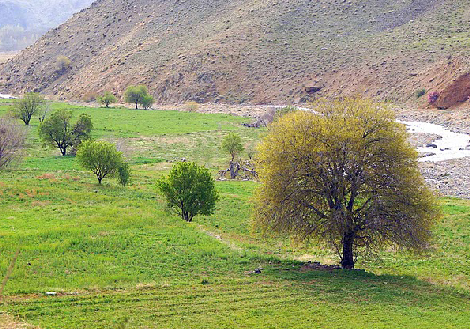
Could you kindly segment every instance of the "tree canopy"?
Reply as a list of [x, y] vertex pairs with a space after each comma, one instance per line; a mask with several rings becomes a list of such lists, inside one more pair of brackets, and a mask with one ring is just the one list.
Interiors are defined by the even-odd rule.
[[259, 147], [258, 173], [262, 183], [257, 192], [255, 216], [258, 224], [266, 230], [277, 232], [286, 232], [300, 238], [326, 243], [338, 252], [343, 268], [353, 268], [358, 252], [376, 250], [381, 247], [393, 244], [420, 251], [425, 248], [431, 236], [431, 227], [439, 213], [435, 204], [435, 198], [426, 186], [417, 166], [417, 152], [408, 144], [405, 126], [395, 122], [394, 113], [368, 100], [354, 99], [332, 101], [320, 101], [314, 104], [317, 114], [303, 111], [296, 111], [283, 116], [271, 126], [267, 135]]
[[235, 133], [229, 133], [222, 141], [221, 148], [222, 146], [222, 150], [230, 154], [232, 157], [231, 161], [234, 161], [235, 157], [241, 152], [244, 150], [242, 143], [241, 137]]
[[[109, 176], [118, 176], [119, 182], [123, 185], [127, 184], [129, 169], [128, 165], [125, 163], [121, 152], [118, 152], [114, 144], [104, 141], [97, 141], [87, 140], [81, 144], [77, 152], [77, 158], [79, 162], [83, 167], [92, 171], [97, 177], [99, 185], [104, 177]], [[126, 177], [124, 183], [122, 179], [123, 171], [125, 171]]]
[[18, 158], [23, 147], [27, 136], [27, 132], [25, 126], [22, 127], [15, 123], [12, 119], [0, 117], [0, 169], [6, 166]]
[[136, 111], [138, 108], [138, 104], [140, 104], [145, 108], [143, 109], [148, 109], [152, 105], [154, 101], [153, 97], [148, 94], [148, 90], [146, 86], [142, 85], [137, 85], [139, 86], [129, 86], [126, 90], [124, 95], [126, 103], [135, 103], [135, 107]]
[[214, 181], [207, 169], [199, 166], [195, 163], [191, 162], [182, 162], [174, 165], [168, 177], [157, 180], [157, 189], [166, 199], [168, 208], [176, 211], [181, 218], [186, 221], [191, 222], [194, 216], [199, 214], [204, 215], [211, 215], [215, 209], [215, 204], [218, 199], [218, 195], [216, 190]]
[[144, 109], [145, 110], [147, 110], [151, 108], [154, 103], [155, 100], [154, 99], [151, 95], [147, 95], [143, 96], [140, 102], [140, 103]]
[[109, 108], [110, 103], [114, 103], [118, 100], [117, 99], [111, 92], [107, 91], [102, 96], [98, 97], [98, 101], [107, 108]]
[[45, 106], [45, 98], [38, 93], [25, 93], [23, 98], [18, 100], [13, 106], [13, 113], [15, 117], [21, 119], [26, 125], [30, 125], [29, 124], [33, 115], [37, 113], [41, 108]]
[[46, 146], [56, 147], [60, 149], [62, 155], [66, 155], [67, 149], [70, 147], [77, 148], [80, 143], [85, 140], [90, 138], [91, 131], [93, 127], [90, 116], [82, 113], [76, 123], [73, 126], [71, 122], [72, 115], [72, 111], [63, 110], [58, 110], [53, 113], [40, 124], [38, 131], [40, 138]]

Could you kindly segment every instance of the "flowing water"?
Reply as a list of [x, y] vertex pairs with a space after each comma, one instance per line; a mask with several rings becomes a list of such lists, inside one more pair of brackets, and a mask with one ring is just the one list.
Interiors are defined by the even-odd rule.
[[425, 122], [408, 122], [398, 121], [401, 123], [405, 124], [409, 133], [418, 133], [435, 134], [440, 136], [440, 138], [425, 146], [417, 148], [418, 152], [423, 153], [435, 153], [418, 159], [421, 162], [427, 161], [432, 162], [436, 162], [453, 159], [456, 159], [470, 156], [470, 136], [463, 133], [456, 133], [449, 130], [440, 125], [433, 124]]
[[4, 94], [0, 94], [0, 99], [14, 99], [17, 98], [11, 95], [5, 94]]

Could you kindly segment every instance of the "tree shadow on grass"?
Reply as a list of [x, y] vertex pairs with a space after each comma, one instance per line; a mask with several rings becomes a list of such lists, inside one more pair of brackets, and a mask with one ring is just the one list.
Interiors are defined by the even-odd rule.
[[296, 288], [306, 293], [312, 292], [319, 295], [320, 300], [331, 302], [336, 302], [340, 300], [348, 300], [357, 303], [371, 303], [394, 304], [402, 306], [407, 305], [419, 305], [423, 307], [452, 307], [458, 304], [460, 308], [470, 310], [470, 292], [452, 287], [436, 285], [407, 275], [393, 275], [387, 274], [379, 275], [360, 269], [353, 270], [333, 269], [310, 269], [307, 263], [287, 261], [281, 261], [271, 265], [263, 271], [266, 276], [275, 279], [289, 282]]

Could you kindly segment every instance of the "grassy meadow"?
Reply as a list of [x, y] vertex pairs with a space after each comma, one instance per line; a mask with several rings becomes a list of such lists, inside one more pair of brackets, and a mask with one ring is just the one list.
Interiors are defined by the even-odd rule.
[[[94, 125], [93, 137], [116, 142], [130, 163], [133, 175], [130, 186], [120, 187], [113, 178], [105, 178], [101, 187], [92, 173], [81, 170], [73, 156], [60, 157], [58, 149], [44, 149], [37, 137], [37, 118], [32, 120], [25, 159], [10, 170], [0, 171], [0, 272], [4, 278], [17, 250], [21, 251], [4, 289], [0, 309], [0, 328], [8, 328], [7, 321], [30, 324], [30, 328], [341, 328], [468, 328], [470, 320], [470, 201], [450, 198], [440, 199], [444, 216], [436, 226], [433, 251], [418, 258], [405, 252], [389, 250], [382, 253], [380, 259], [359, 260], [357, 271], [307, 269], [304, 265], [307, 260], [335, 264], [335, 255], [320, 248], [296, 245], [285, 238], [265, 238], [250, 223], [251, 195], [257, 183], [244, 181], [219, 181], [215, 184], [221, 196], [214, 216], [196, 217], [191, 224], [166, 211], [162, 197], [156, 194], [155, 180], [168, 172], [173, 163], [183, 158], [206, 165], [216, 177], [218, 170], [226, 168], [230, 157], [220, 150], [221, 139], [232, 130], [241, 135], [247, 149], [252, 149], [264, 131], [243, 127], [247, 119], [230, 115], [169, 111], [151, 111], [76, 107], [57, 103], [52, 108], [71, 107], [75, 119], [83, 112], [90, 114]], [[7, 106], [0, 103], [0, 115], [8, 111]], [[261, 274], [252, 272], [261, 267]]]

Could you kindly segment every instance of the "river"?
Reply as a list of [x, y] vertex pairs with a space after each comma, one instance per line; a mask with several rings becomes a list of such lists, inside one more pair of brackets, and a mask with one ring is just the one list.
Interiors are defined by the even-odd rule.
[[439, 135], [441, 138], [435, 140], [426, 146], [420, 147], [417, 148], [418, 152], [423, 153], [429, 153], [432, 154], [419, 159], [420, 162], [438, 162], [453, 159], [457, 159], [470, 156], [470, 136], [466, 134], [453, 132], [440, 125], [433, 124], [425, 122], [418, 122], [398, 121], [401, 123], [405, 124], [409, 133], [422, 133]]
[[0, 99], [15, 99], [17, 98], [11, 95], [5, 94], [4, 94], [0, 94]]

